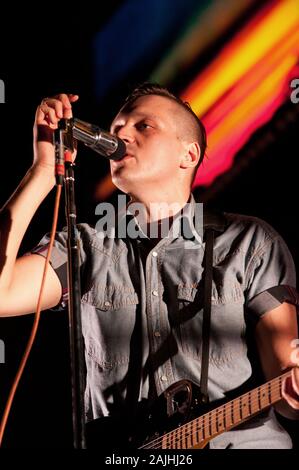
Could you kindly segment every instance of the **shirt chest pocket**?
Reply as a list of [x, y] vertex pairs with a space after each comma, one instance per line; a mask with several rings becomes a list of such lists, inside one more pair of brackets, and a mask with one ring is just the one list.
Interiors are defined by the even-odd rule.
[[178, 318], [179, 322], [185, 321], [195, 315], [202, 307], [202, 289], [200, 289], [200, 286], [191, 285], [187, 285], [177, 285], [177, 308], [179, 317]]
[[87, 303], [92, 305], [96, 308], [105, 312], [110, 311], [114, 311], [126, 308], [126, 307], [135, 306], [139, 303], [138, 296], [134, 289], [129, 287], [117, 286], [108, 286], [94, 285], [82, 298], [82, 303]]
[[202, 318], [202, 290], [199, 285], [185, 285], [177, 285], [177, 303], [175, 313], [175, 330], [180, 348], [187, 354], [197, 358], [200, 358], [201, 342]]
[[[211, 300], [212, 307], [211, 320], [211, 335], [212, 339], [210, 349], [214, 359], [218, 361], [220, 354], [223, 359], [228, 357], [227, 349], [223, 343], [227, 331], [231, 332], [234, 337], [234, 342], [239, 345], [244, 326], [243, 309], [244, 295], [241, 287], [237, 282], [226, 285], [220, 284], [216, 285], [213, 280]], [[198, 285], [178, 285], [177, 292], [176, 329], [180, 346], [185, 353], [197, 359], [201, 358], [202, 329], [203, 311], [203, 286], [200, 282]]]
[[211, 305], [222, 305], [238, 303], [244, 303], [244, 294], [241, 285], [235, 280], [230, 280], [232, 281], [227, 280], [226, 282], [222, 282], [216, 283], [213, 281], [212, 287], [211, 300]]
[[102, 286], [98, 285], [92, 287], [88, 293], [84, 294], [82, 301], [82, 324], [88, 355], [106, 370], [108, 364], [112, 367], [128, 362], [130, 354], [130, 342], [139, 313], [139, 301], [138, 296], [134, 288], [122, 286]]

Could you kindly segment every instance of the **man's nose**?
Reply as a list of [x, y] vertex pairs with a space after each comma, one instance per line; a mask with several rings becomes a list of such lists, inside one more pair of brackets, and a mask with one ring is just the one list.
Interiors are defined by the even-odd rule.
[[117, 130], [116, 135], [125, 142], [127, 143], [131, 143], [134, 142], [135, 138], [134, 133], [134, 129], [130, 126], [125, 125], [123, 126]]

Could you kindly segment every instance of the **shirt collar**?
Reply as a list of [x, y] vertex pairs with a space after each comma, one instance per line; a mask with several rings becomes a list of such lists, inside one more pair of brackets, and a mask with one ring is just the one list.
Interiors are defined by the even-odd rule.
[[[206, 229], [212, 229], [220, 233], [224, 231], [227, 225], [226, 219], [223, 213], [213, 210], [207, 209], [203, 203], [195, 201], [193, 193], [190, 193], [188, 201], [179, 213], [174, 216], [172, 225], [169, 231], [168, 238], [177, 238], [179, 233], [183, 238], [190, 239], [190, 234], [194, 234], [202, 240]], [[135, 237], [139, 239], [149, 238], [145, 232], [142, 229], [136, 217], [130, 211], [130, 201], [126, 204], [123, 204], [121, 208], [119, 209], [116, 222], [116, 226], [122, 224], [126, 224], [126, 228], [130, 221], [134, 220], [141, 236]], [[183, 231], [182, 228], [182, 218], [183, 220]]]

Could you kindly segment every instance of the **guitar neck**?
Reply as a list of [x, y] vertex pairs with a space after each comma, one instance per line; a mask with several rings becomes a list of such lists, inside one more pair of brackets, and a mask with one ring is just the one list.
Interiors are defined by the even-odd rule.
[[230, 401], [195, 419], [164, 435], [161, 442], [163, 448], [176, 448], [185, 449], [197, 446], [204, 442], [206, 443], [213, 438], [222, 433], [233, 428], [259, 413], [273, 404], [281, 400], [282, 396], [281, 392], [283, 379], [290, 375], [289, 371], [280, 376]]

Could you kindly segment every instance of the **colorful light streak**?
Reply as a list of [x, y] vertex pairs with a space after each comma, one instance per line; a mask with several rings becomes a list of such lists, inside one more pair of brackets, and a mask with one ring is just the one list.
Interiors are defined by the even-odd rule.
[[[183, 99], [189, 102], [193, 109], [202, 119], [206, 127], [208, 136], [208, 157], [203, 163], [198, 172], [194, 185], [210, 185], [218, 175], [228, 170], [233, 165], [234, 157], [256, 129], [267, 122], [282, 103], [289, 98], [289, 80], [299, 61], [299, 0], [276, 0], [267, 3], [223, 49], [213, 62], [195, 79], [182, 95]], [[96, 197], [105, 200], [115, 189], [109, 174], [98, 186]]]
[[[299, 56], [299, 5], [292, 0], [286, 0], [280, 3], [275, 2], [251, 21], [249, 25], [228, 45], [220, 56], [199, 76], [182, 96], [199, 115], [204, 114], [202, 118], [207, 130], [209, 150], [207, 159], [199, 170], [193, 185], [210, 185], [218, 175], [229, 169], [233, 164], [235, 154], [243, 146], [254, 131], [269, 120], [280, 105], [287, 99], [289, 92], [289, 84], [287, 78], [298, 62]], [[277, 25], [278, 13], [282, 16], [279, 21], [285, 21], [287, 12], [292, 18], [288, 17], [288, 28], [276, 29], [272, 35], [268, 35], [270, 25]], [[250, 51], [251, 56], [241, 60], [242, 54], [248, 55]], [[245, 66], [246, 71], [239, 79], [240, 71], [244, 71]], [[205, 114], [207, 102], [211, 104]], [[211, 99], [215, 100], [215, 95], [219, 98], [210, 103]], [[254, 44], [261, 46], [255, 49]], [[248, 64], [254, 64], [249, 69]], [[230, 58], [227, 51], [232, 53]], [[249, 35], [247, 39], [245, 32]], [[221, 90], [222, 95], [218, 97]]]
[[262, 9], [260, 13], [239, 33], [235, 37], [223, 50], [207, 69], [197, 77], [185, 91], [182, 95], [183, 99], [190, 102], [193, 109], [199, 116], [203, 116], [214, 103], [245, 74], [251, 69], [257, 61], [262, 59], [273, 46], [279, 47], [279, 43], [289, 31], [295, 27], [299, 27], [299, 5], [298, 0], [284, 0], [268, 5]]

